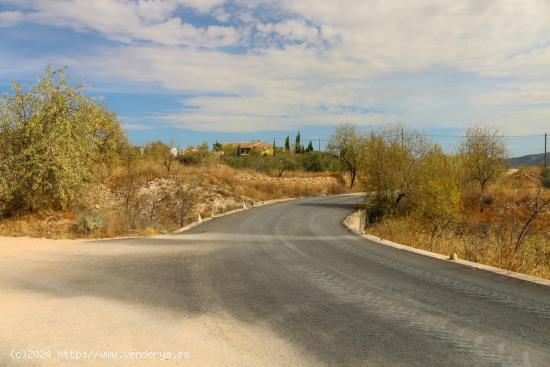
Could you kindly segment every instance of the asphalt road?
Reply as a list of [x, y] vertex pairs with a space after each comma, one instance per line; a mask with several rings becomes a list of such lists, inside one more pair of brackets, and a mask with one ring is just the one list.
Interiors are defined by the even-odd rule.
[[[180, 235], [154, 239], [131, 239], [88, 243], [74, 247], [70, 256], [41, 254], [28, 259], [33, 265], [30, 269], [19, 269], [12, 258], [0, 274], [0, 290], [25, 291], [27, 306], [35, 293], [48, 298], [51, 305], [71, 321], [70, 312], [85, 313], [88, 321], [75, 322], [65, 333], [77, 328], [70, 345], [82, 333], [87, 346], [103, 341], [115, 349], [118, 339], [125, 339], [125, 346], [144, 347], [149, 339], [175, 347], [181, 342], [192, 356], [180, 365], [261, 365], [394, 366], [550, 366], [550, 288], [376, 244], [348, 232], [341, 222], [351, 213], [358, 198], [353, 196], [334, 196], [299, 200], [261, 207], [208, 222]], [[34, 326], [27, 326], [18, 338], [32, 332], [35, 340], [54, 340], [58, 346], [66, 342], [56, 325], [60, 317], [42, 310], [30, 311], [23, 307], [9, 316], [24, 318], [26, 313], [43, 313]], [[102, 310], [106, 312], [96, 317], [126, 317], [124, 322], [96, 324], [94, 315]], [[11, 348], [22, 347], [8, 342], [0, 320], [1, 341]], [[26, 365], [24, 361], [15, 361], [4, 355], [0, 360], [9, 365]], [[63, 311], [81, 300], [82, 308]], [[165, 328], [150, 327], [162, 318]], [[109, 340], [109, 334], [124, 333], [117, 339]], [[189, 328], [173, 328], [178, 321]], [[114, 304], [119, 312], [105, 311]]]

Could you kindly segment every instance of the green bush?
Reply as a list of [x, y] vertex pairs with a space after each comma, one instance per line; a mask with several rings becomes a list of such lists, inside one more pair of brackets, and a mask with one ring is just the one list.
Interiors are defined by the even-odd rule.
[[78, 217], [74, 224], [75, 231], [79, 234], [89, 235], [103, 230], [107, 223], [105, 216], [101, 213], [95, 210], [91, 210], [83, 213]]
[[274, 156], [251, 155], [247, 156], [224, 156], [223, 161], [232, 168], [241, 169], [251, 169], [259, 172], [268, 173], [280, 171], [281, 165], [281, 161], [284, 157], [285, 166], [289, 167], [288, 170], [298, 170], [312, 172], [338, 172], [343, 169], [339, 160], [331, 154], [323, 152], [310, 152], [298, 154], [286, 153], [279, 153]]
[[13, 93], [4, 95], [0, 100], [0, 191], [1, 215], [9, 215], [19, 212], [27, 212], [45, 209], [62, 210], [78, 204], [88, 186], [95, 182], [101, 167], [112, 166], [118, 159], [121, 148], [128, 143], [115, 115], [106, 110], [104, 106], [85, 96], [82, 88], [68, 83], [63, 70], [54, 70], [46, 69], [45, 75], [26, 92], [19, 84], [12, 83]]

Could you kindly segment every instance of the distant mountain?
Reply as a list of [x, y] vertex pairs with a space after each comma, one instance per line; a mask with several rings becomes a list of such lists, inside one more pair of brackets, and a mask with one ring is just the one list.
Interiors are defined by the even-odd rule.
[[512, 166], [515, 167], [530, 166], [539, 167], [543, 165], [544, 161], [544, 153], [539, 154], [527, 155], [524, 156], [512, 158], [510, 160]]

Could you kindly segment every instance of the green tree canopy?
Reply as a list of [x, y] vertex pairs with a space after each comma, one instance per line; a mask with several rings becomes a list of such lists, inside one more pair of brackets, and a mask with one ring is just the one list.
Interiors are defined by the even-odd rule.
[[212, 150], [217, 152], [222, 151], [222, 144], [220, 143], [216, 140], [214, 144], [213, 142], [213, 146]]
[[297, 153], [298, 154], [302, 152], [301, 137], [300, 132], [298, 132], [295, 138], [295, 153]]
[[4, 95], [0, 101], [0, 193], [0, 210], [5, 214], [23, 211], [33, 211], [41, 209], [64, 209], [80, 202], [81, 195], [85, 187], [94, 183], [99, 167], [113, 164], [117, 159], [122, 148], [128, 143], [115, 115], [94, 100], [85, 96], [82, 86], [69, 84], [63, 69], [54, 70], [47, 68], [43, 76], [26, 91], [20, 84], [12, 83], [13, 93]]

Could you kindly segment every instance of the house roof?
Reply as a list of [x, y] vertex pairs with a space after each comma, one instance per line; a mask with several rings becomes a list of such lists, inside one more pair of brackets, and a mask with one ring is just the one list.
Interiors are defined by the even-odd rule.
[[273, 146], [272, 145], [266, 142], [262, 141], [258, 141], [254, 142], [233, 142], [225, 143], [224, 146], [240, 146], [240, 147], [245, 149], [250, 148], [250, 149], [254, 148], [265, 149], [270, 148]]

